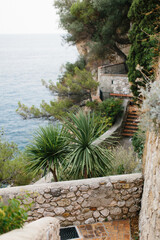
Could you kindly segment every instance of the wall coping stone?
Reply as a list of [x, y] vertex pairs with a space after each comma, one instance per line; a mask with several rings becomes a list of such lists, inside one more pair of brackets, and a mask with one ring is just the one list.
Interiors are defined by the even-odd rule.
[[[43, 217], [56, 217], [60, 222], [61, 226], [66, 226], [87, 224], [89, 221], [96, 222], [98, 221], [103, 222], [107, 217], [107, 220], [115, 220], [131, 218], [135, 216], [139, 213], [143, 183], [142, 173], [135, 173], [133, 174], [120, 175], [86, 179], [61, 182], [32, 185], [0, 189], [0, 193], [5, 203], [9, 199], [21, 197], [21, 203], [29, 202], [33, 202], [31, 209], [28, 213], [28, 217], [27, 221], [30, 222]], [[29, 198], [26, 198], [26, 193], [29, 194]]]
[[134, 174], [117, 175], [104, 177], [92, 178], [79, 180], [75, 180], [52, 183], [48, 183], [33, 185], [29, 185], [14, 187], [4, 188], [0, 189], [0, 195], [13, 194], [18, 192], [20, 193], [24, 191], [33, 191], [46, 190], [46, 188], [55, 188], [55, 189], [67, 187], [67, 188], [78, 185], [91, 185], [95, 183], [99, 183], [104, 182], [108, 183], [109, 182], [113, 183], [116, 182], [124, 181], [128, 182], [128, 183], [138, 179], [142, 179], [142, 174], [140, 173], [132, 173]]

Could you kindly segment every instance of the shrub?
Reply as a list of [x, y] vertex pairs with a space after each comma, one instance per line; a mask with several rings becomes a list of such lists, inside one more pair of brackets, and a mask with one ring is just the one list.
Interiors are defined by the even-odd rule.
[[22, 227], [27, 219], [27, 211], [29, 210], [29, 206], [27, 205], [21, 206], [20, 200], [16, 199], [10, 199], [12, 200], [8, 200], [8, 204], [6, 206], [3, 202], [2, 200], [0, 203], [0, 234], [2, 234], [15, 229], [20, 228]]
[[76, 114], [69, 114], [68, 119], [64, 119], [64, 125], [65, 129], [67, 129], [70, 134], [66, 136], [70, 144], [68, 145], [69, 153], [66, 158], [67, 162], [66, 163], [66, 169], [70, 168], [69, 175], [73, 176], [76, 178], [82, 177], [85, 178], [100, 176], [105, 174], [111, 167], [112, 154], [108, 149], [104, 149], [100, 147], [95, 145], [94, 142], [99, 135], [103, 126], [100, 127], [96, 126], [94, 119], [94, 115], [89, 114], [91, 113], [86, 114], [85, 112], [80, 111]]
[[58, 173], [59, 167], [62, 166], [64, 160], [68, 151], [68, 141], [66, 141], [66, 130], [60, 126], [54, 126], [50, 124], [47, 126], [38, 128], [33, 135], [33, 139], [30, 143], [26, 148], [26, 153], [28, 156], [28, 162], [26, 167], [28, 174], [30, 171], [35, 173], [36, 174], [42, 170], [45, 176], [50, 171], [53, 175], [55, 182], [58, 181], [57, 175]]
[[109, 99], [107, 99], [101, 103], [99, 105], [99, 111], [101, 111], [101, 114], [107, 117], [108, 118], [110, 118], [112, 125], [115, 122], [116, 118], [121, 116], [122, 112], [123, 112], [122, 101], [121, 99], [107, 98]]
[[[112, 169], [109, 173], [109, 175], [126, 174], [132, 173], [138, 171], [139, 167], [139, 163], [136, 159], [135, 153], [131, 147], [128, 149], [123, 148], [125, 147], [120, 146], [119, 147], [113, 148], [112, 151], [113, 156]], [[108, 173], [107, 174], [108, 176]]]
[[142, 117], [143, 125], [144, 125], [146, 129], [148, 129], [152, 130], [156, 132], [160, 132], [160, 82], [158, 81], [156, 81], [152, 83], [148, 83], [146, 86], [146, 89], [142, 89], [141, 87], [141, 95], [143, 96], [142, 111]]
[[64, 79], [67, 75], [67, 74], [71, 74], [73, 76], [75, 73], [75, 67], [77, 67], [81, 70], [83, 70], [84, 69], [86, 65], [86, 61], [84, 57], [83, 56], [79, 56], [76, 62], [74, 63], [67, 62], [63, 67], [62, 65], [62, 72], [60, 76], [58, 78], [59, 82], [62, 83]]
[[143, 66], [148, 77], [153, 74], [155, 61], [159, 54], [159, 49], [160, 45], [159, 45], [157, 37], [159, 33], [160, 29], [159, 18], [159, 6], [157, 0], [133, 0], [128, 15], [132, 23], [129, 35], [131, 43], [131, 46], [127, 61], [129, 72], [128, 74], [129, 80], [132, 84], [131, 89], [135, 97], [139, 96], [139, 86], [144, 86], [144, 81], [142, 85], [142, 83], [135, 80], [141, 77], [140, 73], [136, 68], [137, 64]]
[[92, 110], [98, 110], [99, 106], [99, 105], [98, 101], [94, 100], [95, 101], [90, 102], [92, 101], [87, 101], [86, 106], [90, 108]]
[[17, 145], [14, 143], [9, 143], [9, 142], [5, 140], [4, 136], [1, 136], [0, 134], [0, 187], [6, 186], [10, 184], [11, 185], [22, 185], [29, 184], [35, 177], [35, 175], [31, 172], [28, 174], [25, 173], [25, 167], [27, 159], [25, 155], [21, 152], [18, 149]]
[[143, 154], [144, 147], [145, 141], [145, 131], [143, 131], [139, 129], [134, 135], [132, 139], [132, 144], [134, 148], [134, 150], [137, 154], [138, 152], [138, 157], [141, 158], [142, 158]]

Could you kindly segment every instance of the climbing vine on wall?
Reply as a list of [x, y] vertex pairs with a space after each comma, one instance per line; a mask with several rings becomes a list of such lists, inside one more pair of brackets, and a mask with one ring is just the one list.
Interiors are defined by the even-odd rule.
[[131, 88], [133, 93], [136, 98], [139, 94], [139, 86], [143, 86], [145, 82], [139, 81], [141, 82], [135, 80], [142, 77], [140, 72], [136, 70], [137, 63], [145, 69], [145, 73], [148, 77], [154, 74], [154, 67], [155, 61], [159, 53], [160, 47], [159, 43], [160, 23], [160, 0], [134, 0], [129, 11], [128, 15], [132, 23], [131, 28], [129, 35], [131, 43], [130, 53], [129, 54], [127, 64], [128, 64], [129, 72], [128, 74], [129, 80], [132, 84]]

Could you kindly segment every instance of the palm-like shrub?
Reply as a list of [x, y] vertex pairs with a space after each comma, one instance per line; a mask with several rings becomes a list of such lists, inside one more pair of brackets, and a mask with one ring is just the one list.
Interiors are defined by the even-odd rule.
[[112, 155], [109, 150], [100, 147], [93, 144], [94, 141], [102, 130], [94, 120], [94, 115], [87, 114], [81, 111], [77, 114], [69, 114], [69, 118], [64, 120], [64, 127], [68, 130], [70, 134], [66, 137], [70, 142], [69, 149], [69, 153], [67, 157], [68, 161], [67, 162], [67, 169], [69, 169], [69, 173], [72, 177], [77, 178], [86, 178], [90, 177], [103, 176], [111, 167], [111, 163]]
[[43, 170], [45, 176], [49, 171], [53, 173], [53, 176], [55, 181], [59, 181], [57, 176], [59, 168], [62, 164], [67, 152], [68, 152], [67, 147], [68, 143], [66, 138], [64, 138], [66, 132], [63, 128], [57, 127], [59, 126], [55, 127], [53, 125], [49, 125], [45, 127], [41, 127], [33, 134], [33, 139], [30, 144], [26, 147], [26, 152], [28, 156], [28, 160], [27, 169], [28, 172], [32, 171], [37, 173], [41, 170]]

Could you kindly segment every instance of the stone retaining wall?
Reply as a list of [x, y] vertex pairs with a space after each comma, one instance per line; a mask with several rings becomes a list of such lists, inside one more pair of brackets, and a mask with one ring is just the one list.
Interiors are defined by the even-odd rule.
[[141, 198], [143, 183], [142, 174], [130, 174], [128, 175], [122, 175], [99, 178], [52, 183], [37, 185], [30, 185], [22, 187], [16, 187], [4, 189], [0, 189], [0, 196], [3, 196], [4, 201], [8, 198], [20, 196], [25, 199], [26, 192], [30, 194], [30, 197], [25, 201], [30, 202], [35, 201], [29, 214], [28, 222], [47, 216], [55, 217], [60, 220], [62, 226], [85, 224], [99, 221], [100, 222], [107, 220], [124, 219], [132, 217], [138, 214], [140, 207]]
[[[144, 153], [143, 156], [143, 162], [144, 182], [144, 186], [142, 202], [142, 206], [140, 216], [139, 228], [140, 232], [140, 240], [159, 240], [160, 238], [160, 132], [155, 134], [154, 132], [148, 132], [147, 135]], [[156, 78], [157, 81], [160, 81], [160, 59], [159, 57], [159, 62], [157, 67]]]

